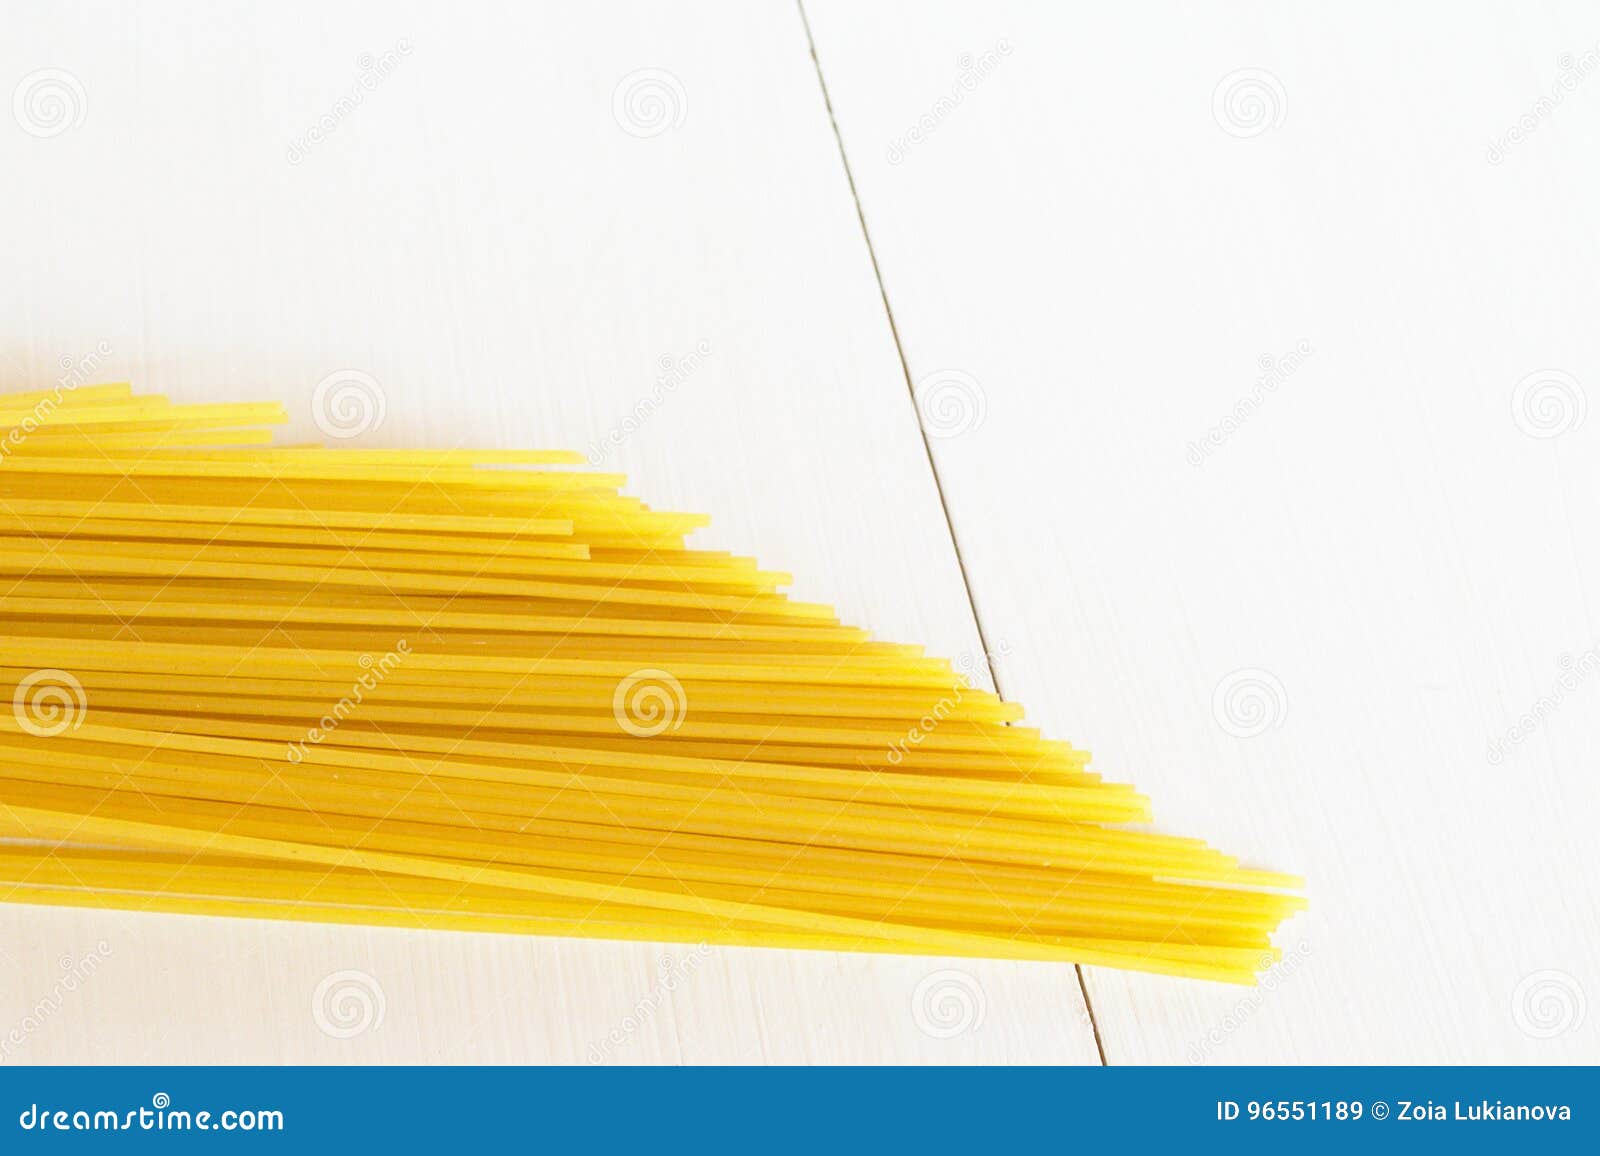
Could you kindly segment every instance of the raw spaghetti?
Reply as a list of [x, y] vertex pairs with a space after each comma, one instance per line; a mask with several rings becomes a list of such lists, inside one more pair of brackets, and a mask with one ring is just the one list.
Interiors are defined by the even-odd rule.
[[1198, 840], [1148, 832], [1148, 799], [1088, 769], [1088, 754], [1020, 724], [1021, 711], [918, 647], [885, 643], [782, 591], [790, 576], [685, 541], [705, 518], [651, 509], [567, 451], [372, 450], [273, 445], [269, 428], [287, 417], [277, 404], [181, 405], [107, 385], [0, 396], [0, 677], [14, 710], [0, 713], [0, 898], [13, 902], [474, 931], [1064, 961], [1247, 984], [1278, 957], [1270, 935], [1303, 904], [1297, 878], [1248, 868]]

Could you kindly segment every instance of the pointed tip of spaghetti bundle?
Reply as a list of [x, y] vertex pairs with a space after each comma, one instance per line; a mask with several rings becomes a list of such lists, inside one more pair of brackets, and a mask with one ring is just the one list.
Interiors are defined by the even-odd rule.
[[1022, 708], [972, 684], [956, 665], [841, 623], [831, 607], [789, 598], [790, 575], [684, 541], [708, 517], [650, 508], [571, 450], [412, 449], [274, 442], [269, 428], [290, 418], [279, 403], [179, 403], [114, 382], [0, 395], [0, 686], [15, 708], [0, 718], [0, 838], [37, 841], [0, 847], [0, 897], [10, 901], [411, 927], [1079, 962], [1240, 984], [1281, 957], [1270, 936], [1305, 903], [1299, 877], [1243, 865], [1200, 841], [1132, 828], [1152, 817], [1145, 794], [1088, 770], [1089, 754], [1019, 723]]

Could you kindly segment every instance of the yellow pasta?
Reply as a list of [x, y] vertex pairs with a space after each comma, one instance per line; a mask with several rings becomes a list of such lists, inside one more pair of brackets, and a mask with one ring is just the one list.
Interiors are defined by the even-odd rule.
[[840, 622], [829, 607], [789, 599], [789, 576], [684, 540], [705, 518], [651, 509], [569, 451], [368, 449], [272, 444], [278, 404], [178, 404], [118, 384], [0, 395], [0, 685], [14, 709], [0, 716], [0, 841], [0, 899], [14, 902], [457, 930], [1058, 961], [1246, 984], [1277, 958], [1271, 935], [1304, 904], [1298, 878], [1248, 867], [1198, 840], [1151, 832], [1148, 799], [1088, 768], [1088, 754], [1021, 724], [1021, 709], [977, 685], [971, 671]]

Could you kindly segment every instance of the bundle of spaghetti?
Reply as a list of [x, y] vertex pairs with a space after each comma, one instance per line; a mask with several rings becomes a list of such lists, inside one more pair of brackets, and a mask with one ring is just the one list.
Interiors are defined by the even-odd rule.
[[1063, 961], [1247, 984], [1278, 957], [1271, 935], [1303, 903], [1297, 878], [1244, 866], [1199, 840], [1152, 832], [1147, 798], [1088, 769], [1088, 754], [1021, 724], [1021, 709], [976, 683], [974, 671], [841, 623], [830, 608], [789, 598], [789, 576], [685, 541], [705, 518], [651, 509], [568, 451], [366, 449], [274, 444], [270, 427], [288, 419], [276, 404], [180, 404], [109, 385], [0, 396], [0, 622], [0, 688], [14, 708], [0, 714], [0, 898], [13, 902], [454, 930]]

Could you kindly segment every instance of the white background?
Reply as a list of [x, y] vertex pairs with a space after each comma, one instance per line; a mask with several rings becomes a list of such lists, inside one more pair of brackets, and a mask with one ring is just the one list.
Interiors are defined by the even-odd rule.
[[[649, 997], [662, 997], [605, 1055], [626, 1062], [1088, 1062], [1600, 1061], [1599, 855], [1600, 603], [1600, 398], [1600, 13], [1591, 4], [868, 4], [785, 4], [4, 4], [0, 91], [0, 389], [46, 388], [68, 360], [183, 400], [284, 398], [305, 440], [317, 381], [352, 368], [382, 383], [386, 415], [361, 445], [590, 446], [654, 395], [662, 361], [710, 352], [606, 458], [652, 505], [712, 512], [700, 544], [752, 552], [881, 637], [991, 657], [1000, 690], [1155, 798], [1158, 824], [1309, 879], [1313, 906], [1282, 938], [1293, 959], [1256, 990], [1063, 967], [448, 935], [0, 906], [0, 1038], [29, 1023], [2, 1062], [582, 1062]], [[312, 1005], [326, 976], [359, 970], [382, 995], [382, 1017], [348, 1040], [320, 1031]], [[918, 1027], [926, 977], [953, 966], [968, 974], [977, 1012], [949, 1039]], [[73, 960], [105, 946], [102, 966], [42, 1020], [32, 1012]], [[661, 992], [663, 956], [688, 977]]]

